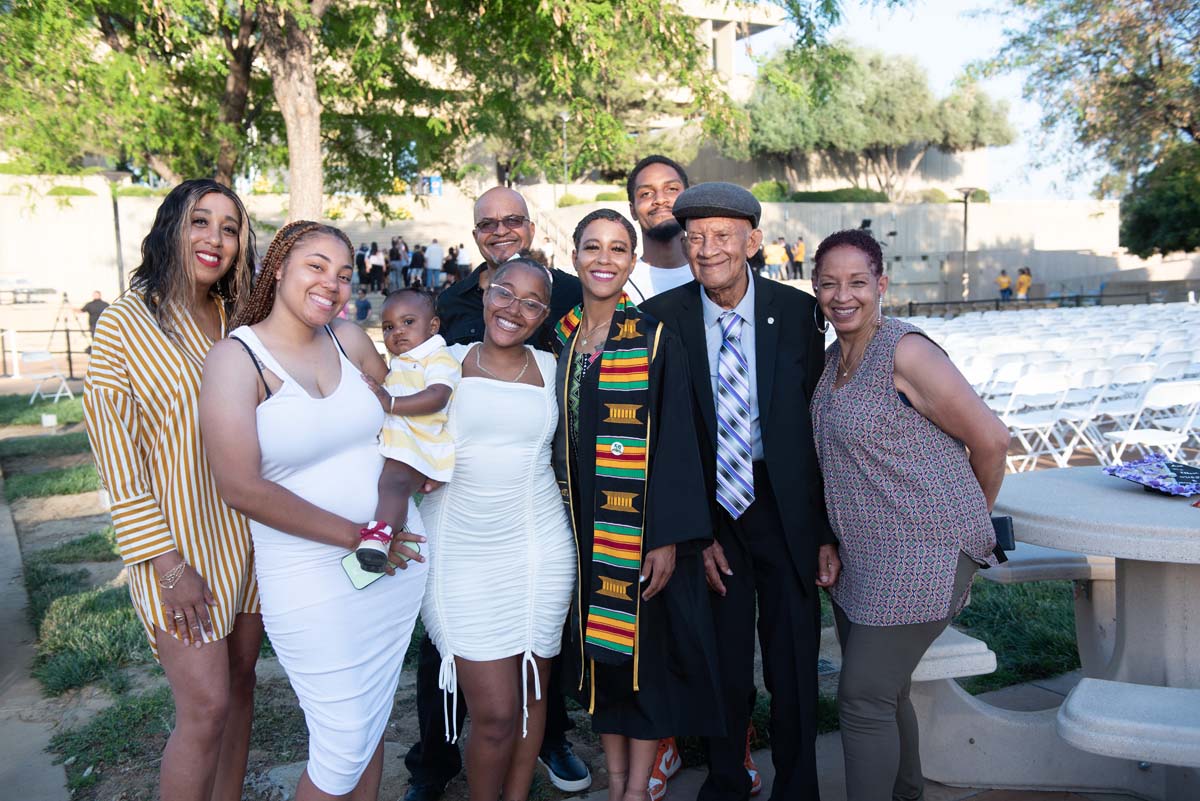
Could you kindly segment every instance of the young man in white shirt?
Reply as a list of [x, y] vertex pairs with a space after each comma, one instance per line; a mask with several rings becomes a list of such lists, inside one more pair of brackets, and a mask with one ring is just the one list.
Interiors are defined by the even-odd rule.
[[688, 176], [680, 164], [663, 155], [650, 155], [639, 161], [629, 173], [627, 187], [631, 215], [642, 231], [642, 253], [624, 289], [637, 305], [654, 296], [694, 280], [682, 245], [682, 228], [672, 214], [675, 198], [689, 186]]

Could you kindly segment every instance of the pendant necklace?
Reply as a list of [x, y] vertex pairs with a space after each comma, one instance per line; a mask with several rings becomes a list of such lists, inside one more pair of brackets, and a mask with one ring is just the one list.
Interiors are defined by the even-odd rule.
[[603, 326], [606, 330], [611, 324], [611, 320], [610, 320], [586, 330], [583, 336], [579, 340], [579, 344], [585, 347], [589, 345], [591, 335]]
[[521, 379], [525, 375], [530, 364], [530, 352], [526, 348], [525, 357], [525, 363], [515, 378], [511, 379], [503, 378], [497, 375], [482, 365], [480, 358], [480, 354], [482, 347], [481, 345], [476, 351], [475, 364], [478, 369], [492, 378], [496, 380], [508, 383], [518, 383]]

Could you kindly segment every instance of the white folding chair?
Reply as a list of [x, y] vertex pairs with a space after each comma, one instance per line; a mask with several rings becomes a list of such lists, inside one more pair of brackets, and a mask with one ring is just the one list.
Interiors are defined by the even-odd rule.
[[[1106, 432], [1104, 436], [1112, 445], [1112, 461], [1119, 464], [1125, 448], [1132, 446], [1143, 456], [1152, 448], [1160, 449], [1168, 458], [1174, 459], [1181, 448], [1194, 434], [1194, 425], [1200, 405], [1200, 381], [1175, 381], [1154, 384], [1145, 395], [1129, 429]], [[1155, 421], [1152, 415], [1156, 413], [1172, 412], [1171, 418], [1160, 417]], [[1173, 427], [1162, 427], [1169, 420], [1173, 423]]]
[[1069, 380], [1070, 387], [1059, 410], [1060, 422], [1055, 441], [1062, 442], [1069, 438], [1063, 448], [1063, 461], [1068, 464], [1076, 448], [1088, 448], [1102, 465], [1108, 464], [1106, 444], [1095, 429], [1094, 422], [1098, 415], [1098, 409], [1112, 380], [1113, 370], [1104, 366], [1079, 374], [1072, 374]]
[[[55, 403], [63, 396], [74, 399], [66, 378], [58, 368], [53, 356], [49, 351], [24, 351], [20, 354], [21, 374], [23, 378], [38, 381], [30, 398], [30, 405], [40, 398], [52, 399]], [[42, 391], [42, 387], [49, 381], [57, 381], [57, 385], [52, 396]]]
[[1060, 408], [1069, 388], [1067, 375], [1062, 372], [1026, 374], [1017, 380], [1000, 418], [1025, 450], [1023, 454], [1009, 455], [1006, 460], [1010, 469], [1017, 472], [1033, 469], [1042, 455], [1050, 456], [1059, 467], [1067, 466], [1064, 456], [1065, 444], [1056, 432], [1061, 419]]

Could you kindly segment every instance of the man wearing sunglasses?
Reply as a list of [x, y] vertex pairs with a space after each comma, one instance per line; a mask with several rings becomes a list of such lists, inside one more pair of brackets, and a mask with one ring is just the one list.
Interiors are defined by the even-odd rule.
[[[535, 228], [522, 195], [505, 187], [495, 187], [482, 194], [474, 206], [474, 239], [485, 261], [464, 279], [446, 288], [437, 299], [437, 313], [441, 323], [440, 332], [450, 345], [482, 341], [484, 329], [483, 314], [485, 302], [497, 308], [508, 308], [531, 320], [541, 315], [545, 307], [537, 300], [515, 296], [503, 286], [491, 286], [491, 279], [500, 265], [530, 248]], [[427, 635], [421, 642], [417, 676], [417, 703], [420, 737], [404, 758], [411, 777], [404, 801], [433, 801], [441, 796], [447, 783], [463, 769], [459, 746], [445, 741], [445, 710], [437, 679], [442, 658]], [[547, 691], [547, 718], [540, 757], [552, 783], [563, 792], [579, 792], [591, 786], [591, 775], [586, 765], [575, 755], [564, 734], [572, 726], [565, 709], [558, 663], [555, 657]], [[552, 286], [550, 310], [545, 322], [527, 344], [551, 352], [556, 322], [583, 300], [580, 282], [576, 276], [551, 268]], [[457, 725], [460, 729], [467, 710], [460, 697]]]
[[[441, 332], [448, 344], [462, 344], [481, 341], [483, 334], [484, 292], [490, 284], [490, 279], [500, 265], [530, 248], [535, 232], [525, 200], [519, 193], [506, 187], [495, 187], [482, 194], [475, 204], [473, 237], [485, 261], [463, 280], [446, 289], [438, 298], [437, 310], [441, 323]], [[554, 339], [553, 330], [558, 321], [583, 299], [578, 277], [551, 267], [552, 289], [550, 314], [528, 344], [550, 352]]]

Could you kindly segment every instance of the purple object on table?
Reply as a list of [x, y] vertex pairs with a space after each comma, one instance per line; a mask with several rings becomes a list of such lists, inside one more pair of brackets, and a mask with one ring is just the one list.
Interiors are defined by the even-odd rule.
[[1106, 474], [1141, 484], [1147, 489], [1169, 495], [1188, 496], [1200, 494], [1200, 477], [1196, 480], [1183, 480], [1181, 476], [1200, 472], [1193, 466], [1171, 461], [1161, 454], [1153, 454], [1141, 460], [1120, 465], [1108, 466], [1103, 469]]

